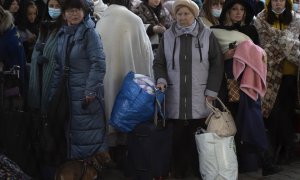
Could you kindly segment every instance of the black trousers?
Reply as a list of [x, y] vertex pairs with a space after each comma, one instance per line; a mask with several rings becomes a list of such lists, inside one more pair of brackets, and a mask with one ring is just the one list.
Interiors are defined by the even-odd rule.
[[290, 151], [293, 146], [293, 140], [295, 131], [294, 126], [295, 113], [294, 111], [296, 102], [297, 94], [297, 80], [296, 76], [286, 75], [282, 77], [282, 81], [275, 103], [270, 115], [266, 122], [266, 124], [270, 134], [271, 144], [275, 152], [275, 157], [279, 153], [283, 151]]
[[170, 121], [173, 122], [173, 138], [172, 151], [171, 168], [172, 176], [179, 178], [184, 178], [191, 169], [192, 173], [200, 178], [199, 167], [199, 162], [197, 150], [195, 140], [195, 133], [198, 127], [203, 127], [204, 129], [205, 123], [205, 119], [196, 119], [188, 120], [174, 119]]

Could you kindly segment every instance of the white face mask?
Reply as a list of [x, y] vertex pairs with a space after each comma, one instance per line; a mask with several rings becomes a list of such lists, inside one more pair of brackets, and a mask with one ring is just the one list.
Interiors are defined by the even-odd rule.
[[285, 10], [287, 8], [285, 8], [279, 12], [273, 9], [272, 8], [272, 12], [273, 12], [277, 15], [278, 15], [282, 14]]
[[[296, 12], [298, 12], [299, 3], [298, 5], [298, 3], [294, 3], [293, 6], [293, 10]], [[300, 12], [299, 12], [299, 13], [300, 13]]]
[[219, 18], [221, 14], [222, 10], [223, 9], [211, 9], [211, 12], [214, 17]]

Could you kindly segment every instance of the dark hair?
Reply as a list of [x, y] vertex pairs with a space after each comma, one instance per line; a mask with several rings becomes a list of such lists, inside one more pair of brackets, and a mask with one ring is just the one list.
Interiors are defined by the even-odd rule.
[[65, 1], [62, 7], [62, 13], [63, 13], [68, 9], [74, 8], [81, 9], [84, 11], [85, 16], [91, 12], [91, 8], [89, 2], [88, 4], [87, 0], [65, 0]]
[[219, 22], [218, 18], [214, 17], [211, 12], [212, 7], [213, 3], [217, 2], [221, 3], [222, 0], [206, 0], [205, 2], [204, 0], [203, 6], [204, 7], [202, 7], [206, 18], [214, 25], [220, 24], [219, 23]]
[[[49, 14], [48, 11], [49, 1], [51, 0], [47, 0], [46, 8], [40, 25], [40, 38], [43, 42], [48, 35], [48, 34], [53, 32], [57, 32], [59, 29], [63, 24], [63, 18], [61, 14], [56, 20], [54, 20], [52, 19]], [[62, 7], [63, 5], [62, 0], [56, 0], [61, 6]]]
[[286, 25], [288, 25], [292, 22], [293, 16], [291, 10], [292, 12], [292, 5], [291, 5], [289, 0], [286, 0], [285, 8], [286, 8], [284, 12], [277, 17], [273, 11], [272, 13], [272, 8], [271, 3], [269, 3], [267, 8], [268, 8], [266, 20], [269, 24], [273, 25], [276, 20], [277, 20], [282, 23]]
[[20, 7], [20, 0], [5, 0], [3, 3], [2, 7], [6, 10], [8, 10], [12, 4], [14, 2], [12, 1], [17, 1], [17, 2], [19, 5]]

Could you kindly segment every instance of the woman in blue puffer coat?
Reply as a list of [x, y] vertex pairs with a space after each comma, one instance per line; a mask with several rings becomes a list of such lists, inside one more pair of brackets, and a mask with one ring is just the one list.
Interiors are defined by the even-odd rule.
[[[51, 92], [52, 96], [57, 88], [60, 80], [62, 78], [64, 66], [69, 56], [69, 74], [67, 83], [70, 102], [70, 118], [66, 126], [67, 152], [68, 159], [83, 159], [101, 152], [107, 152], [108, 148], [106, 140], [106, 136], [104, 114], [103, 89], [103, 80], [105, 73], [105, 58], [102, 43], [99, 35], [94, 29], [94, 23], [89, 16], [89, 8], [85, 0], [66, 0], [62, 9], [62, 13], [66, 21], [66, 25], [62, 27], [58, 33], [58, 42], [56, 58], [56, 67], [52, 79], [52, 87]], [[68, 57], [66, 56], [68, 50], [70, 52]]]

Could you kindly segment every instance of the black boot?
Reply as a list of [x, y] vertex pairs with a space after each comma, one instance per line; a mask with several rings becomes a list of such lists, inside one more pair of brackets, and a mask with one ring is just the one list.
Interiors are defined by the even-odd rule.
[[262, 162], [262, 176], [267, 176], [275, 174], [283, 170], [282, 169], [282, 168], [278, 166], [273, 163], [272, 158], [264, 153], [263, 155]]

